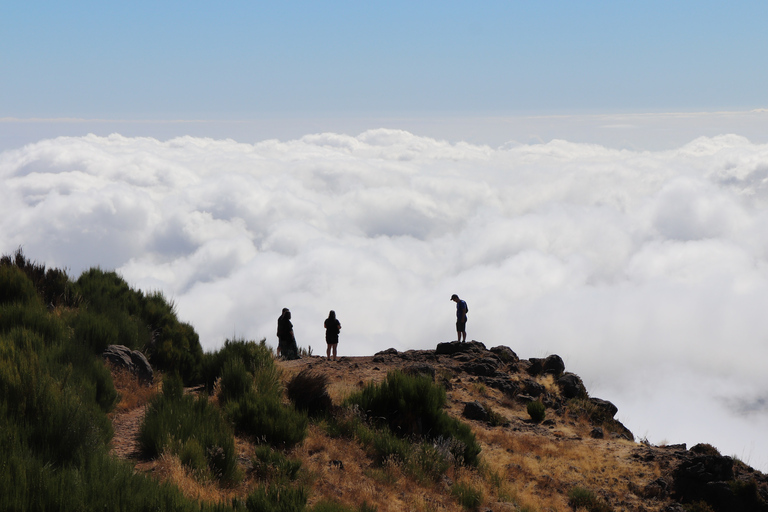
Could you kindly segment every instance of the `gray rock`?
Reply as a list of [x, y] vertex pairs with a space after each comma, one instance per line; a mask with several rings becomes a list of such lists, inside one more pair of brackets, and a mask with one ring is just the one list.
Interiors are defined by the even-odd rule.
[[499, 362], [491, 358], [483, 358], [481, 359], [476, 359], [465, 363], [460, 367], [463, 371], [471, 375], [480, 376], [485, 376], [490, 377], [496, 374]]
[[144, 354], [138, 351], [132, 351], [128, 348], [122, 345], [109, 345], [103, 353], [102, 357], [117, 367], [125, 369], [135, 374], [144, 383], [152, 384], [154, 380], [154, 373], [150, 364]]
[[523, 389], [524, 393], [534, 397], [535, 398], [540, 396], [546, 393], [546, 388], [541, 384], [532, 380], [527, 380], [523, 382]]
[[462, 415], [468, 419], [480, 421], [488, 421], [489, 417], [489, 414], [485, 408], [477, 401], [471, 402], [466, 402]]
[[609, 401], [597, 398], [589, 398], [590, 402], [595, 406], [609, 418], [613, 418], [618, 411], [618, 408], [614, 404]]
[[584, 398], [588, 395], [586, 389], [582, 381], [578, 375], [571, 373], [566, 373], [556, 381], [557, 385], [560, 387], [563, 397], [567, 399], [574, 398]]
[[516, 363], [519, 359], [516, 353], [510, 348], [506, 346], [496, 346], [498, 347], [493, 347], [489, 350], [498, 357], [502, 361], [506, 363]]

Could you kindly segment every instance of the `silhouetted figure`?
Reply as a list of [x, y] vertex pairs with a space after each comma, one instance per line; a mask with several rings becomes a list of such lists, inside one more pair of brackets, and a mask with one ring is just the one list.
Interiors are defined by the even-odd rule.
[[291, 314], [288, 308], [283, 308], [281, 316], [278, 318], [277, 327], [278, 346], [277, 351], [277, 355], [290, 360], [299, 358], [298, 349], [295, 338], [291, 321]]
[[453, 294], [450, 299], [457, 303], [456, 315], [457, 314], [456, 326], [458, 341], [461, 342], [466, 342], [466, 327], [468, 307], [465, 301], [460, 299], [457, 294]]
[[334, 362], [337, 358], [337, 348], [341, 326], [340, 322], [336, 317], [335, 311], [331, 310], [328, 317], [324, 322], [324, 326], [326, 330], [327, 358], [330, 359], [332, 353]]

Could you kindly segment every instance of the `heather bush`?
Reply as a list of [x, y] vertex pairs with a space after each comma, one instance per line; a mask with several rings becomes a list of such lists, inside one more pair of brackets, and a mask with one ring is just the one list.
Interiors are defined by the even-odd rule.
[[532, 420], [537, 423], [541, 423], [545, 419], [546, 413], [545, 407], [543, 403], [539, 400], [528, 402], [527, 407], [527, 411]]
[[182, 461], [199, 470], [199, 455], [192, 440], [198, 444], [204, 453], [208, 468], [214, 477], [225, 482], [233, 482], [239, 478], [237, 469], [234, 436], [227, 422], [219, 409], [208, 401], [207, 396], [203, 395], [197, 398], [182, 393], [181, 380], [178, 376], [165, 377], [163, 384], [163, 393], [156, 396], [150, 403], [139, 431], [139, 443], [142, 450], [148, 457], [155, 457], [167, 450], [183, 457]]
[[315, 417], [323, 415], [330, 411], [332, 404], [331, 399], [327, 391], [328, 381], [327, 375], [318, 373], [305, 369], [298, 373], [287, 383], [286, 387], [287, 395], [296, 408], [306, 412], [311, 417]]
[[33, 284], [23, 272], [23, 271], [12, 265], [0, 265], [0, 304], [9, 304], [14, 303], [27, 304], [38, 301], [38, 297], [37, 292]]
[[134, 290], [115, 272], [106, 272], [97, 268], [92, 268], [81, 275], [76, 284], [89, 310], [107, 317], [113, 325], [119, 326], [118, 335], [121, 343], [133, 348], [140, 348], [147, 356], [151, 363], [159, 369], [178, 372], [186, 383], [194, 383], [200, 381], [202, 377], [201, 369], [203, 353], [198, 336], [191, 325], [179, 321], [176, 315], [174, 303], [168, 301], [159, 291], [145, 295], [140, 291]]
[[249, 436], [258, 442], [263, 442], [275, 447], [288, 449], [303, 441], [307, 434], [308, 420], [306, 414], [296, 410], [291, 406], [286, 406], [281, 403], [279, 396], [268, 395], [254, 392], [250, 392], [236, 400], [229, 401], [225, 406], [226, 414], [233, 422], [238, 431]]
[[222, 405], [232, 400], [238, 400], [244, 397], [248, 393], [253, 392], [254, 386], [254, 379], [252, 374], [248, 372], [242, 360], [236, 357], [226, 361], [221, 371], [221, 378], [219, 382], [219, 399]]
[[78, 313], [73, 322], [73, 331], [74, 341], [85, 346], [95, 354], [102, 354], [108, 346], [118, 343], [118, 328], [106, 316], [85, 310]]
[[[272, 351], [266, 344], [265, 338], [259, 342], [240, 340], [226, 340], [223, 346], [218, 351], [211, 353], [204, 353], [202, 361], [203, 380], [208, 390], [212, 391], [215, 382], [221, 376], [224, 366], [230, 361], [236, 359], [241, 361], [247, 371], [253, 375], [259, 373], [265, 375], [259, 385], [263, 391], [277, 393], [281, 391], [278, 380], [279, 374], [274, 364]], [[272, 389], [265, 389], [266, 380], [270, 382]], [[276, 377], [271, 380], [271, 376]]]
[[464, 482], [456, 482], [451, 487], [451, 493], [464, 508], [468, 510], [474, 510], [478, 508], [482, 502], [482, 492], [469, 484]]
[[612, 507], [602, 500], [593, 492], [587, 489], [580, 487], [575, 487], [568, 493], [568, 503], [574, 510], [583, 509], [587, 510], [589, 512], [612, 512]]
[[[4, 255], [0, 260], [0, 303], [4, 302], [4, 295], [19, 290], [14, 290], [13, 283], [5, 283], [3, 277], [4, 269], [15, 268], [26, 276], [34, 292], [47, 307], [56, 307], [60, 305], [75, 307], [79, 305], [80, 298], [75, 291], [66, 271], [54, 268], [46, 269], [45, 265], [32, 262], [25, 257], [20, 247], [12, 256]], [[6, 284], [11, 285], [6, 290]]]
[[349, 506], [330, 500], [321, 500], [312, 507], [312, 512], [376, 512], [376, 508], [364, 502], [358, 507]]
[[301, 512], [305, 510], [308, 496], [307, 490], [302, 486], [297, 486], [281, 484], [275, 485], [259, 486], [249, 495], [246, 501], [246, 507], [249, 512]]
[[294, 481], [301, 466], [301, 461], [297, 459], [291, 459], [282, 453], [273, 449], [267, 445], [256, 445], [254, 452], [254, 456], [252, 459], [253, 472], [259, 480], [280, 481]]
[[429, 440], [440, 438], [445, 438], [457, 441], [450, 444], [451, 454], [458, 463], [470, 465], [477, 465], [480, 447], [469, 427], [458, 420], [447, 415], [443, 408], [446, 402], [446, 394], [444, 389], [436, 385], [429, 377], [422, 375], [407, 375], [399, 371], [389, 372], [385, 381], [380, 384], [369, 384], [361, 391], [352, 395], [346, 403], [356, 405], [372, 423], [386, 425], [392, 433], [403, 438], [425, 438]]

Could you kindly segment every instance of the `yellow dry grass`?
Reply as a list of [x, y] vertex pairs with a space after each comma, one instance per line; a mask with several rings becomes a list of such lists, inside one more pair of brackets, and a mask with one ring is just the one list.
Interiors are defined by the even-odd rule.
[[155, 394], [159, 391], [161, 378], [158, 375], [153, 385], [147, 385], [143, 383], [132, 373], [126, 369], [118, 368], [106, 361], [106, 366], [111, 370], [114, 386], [119, 395], [119, 401], [114, 410], [115, 414], [130, 411], [147, 404]]

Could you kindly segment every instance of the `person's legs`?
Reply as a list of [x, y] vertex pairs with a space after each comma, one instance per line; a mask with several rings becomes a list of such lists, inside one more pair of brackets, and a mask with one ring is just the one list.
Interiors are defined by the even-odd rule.
[[336, 361], [337, 357], [337, 344], [333, 344], [328, 347], [332, 347], [333, 360]]
[[331, 356], [331, 350], [332, 346], [331, 344], [327, 344], [327, 348], [326, 355], [329, 360]]

